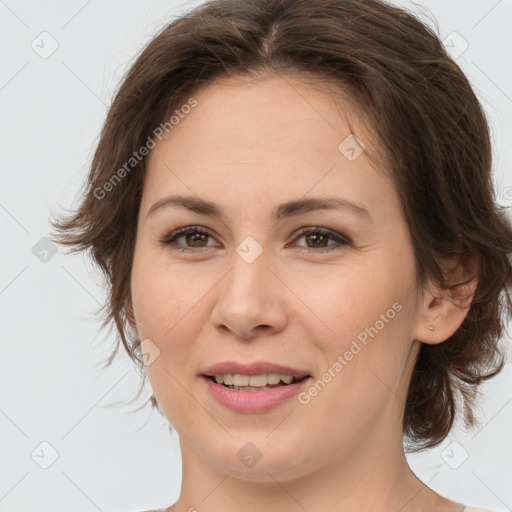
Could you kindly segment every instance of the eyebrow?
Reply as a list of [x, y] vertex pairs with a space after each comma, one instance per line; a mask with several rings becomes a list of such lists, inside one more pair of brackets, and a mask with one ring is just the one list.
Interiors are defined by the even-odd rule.
[[[271, 216], [277, 221], [294, 216], [317, 210], [331, 210], [336, 209], [354, 213], [367, 219], [372, 221], [372, 216], [368, 210], [363, 204], [357, 203], [337, 197], [320, 197], [295, 200], [280, 204], [273, 209]], [[163, 198], [154, 203], [149, 210], [146, 217], [148, 217], [157, 211], [167, 207], [175, 206], [184, 208], [202, 215], [212, 216], [216, 216], [225, 221], [227, 217], [225, 210], [220, 206], [214, 203], [192, 196], [172, 195]]]

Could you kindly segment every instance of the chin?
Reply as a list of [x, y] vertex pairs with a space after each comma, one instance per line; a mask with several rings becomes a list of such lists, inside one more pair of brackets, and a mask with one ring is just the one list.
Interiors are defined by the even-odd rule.
[[[244, 440], [239, 442], [232, 438], [223, 445], [217, 444], [214, 450], [209, 449], [203, 454], [217, 469], [233, 478], [250, 482], [273, 483], [277, 480], [282, 481], [293, 480], [304, 476], [312, 471], [312, 457], [304, 452], [304, 442], [294, 445], [286, 445], [277, 437], [273, 439], [265, 439], [268, 433], [261, 435], [261, 440], [247, 441], [253, 436], [241, 436]], [[299, 450], [301, 454], [300, 459], [296, 456]], [[270, 437], [275, 436], [274, 432]]]

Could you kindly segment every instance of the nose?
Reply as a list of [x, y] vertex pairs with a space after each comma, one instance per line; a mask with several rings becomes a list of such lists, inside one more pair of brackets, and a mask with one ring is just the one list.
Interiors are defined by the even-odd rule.
[[232, 268], [217, 287], [217, 299], [211, 314], [211, 322], [217, 330], [234, 333], [237, 337], [248, 340], [263, 334], [269, 335], [282, 331], [287, 323], [287, 318], [285, 306], [286, 296], [286, 288], [271, 267], [271, 261], [264, 251], [255, 260], [250, 262], [234, 251], [232, 260]]

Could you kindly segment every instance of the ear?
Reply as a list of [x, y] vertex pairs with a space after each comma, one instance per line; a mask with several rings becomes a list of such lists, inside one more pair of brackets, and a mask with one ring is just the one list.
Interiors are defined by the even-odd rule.
[[419, 304], [419, 314], [415, 334], [415, 339], [428, 344], [439, 344], [451, 337], [461, 325], [469, 312], [478, 284], [478, 258], [468, 258], [458, 262], [455, 266], [447, 261], [443, 263], [443, 275], [447, 283], [446, 287], [429, 283]]

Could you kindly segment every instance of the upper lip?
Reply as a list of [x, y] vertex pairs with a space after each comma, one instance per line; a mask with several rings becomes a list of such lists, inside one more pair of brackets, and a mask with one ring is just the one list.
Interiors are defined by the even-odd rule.
[[304, 377], [309, 376], [309, 372], [270, 362], [261, 361], [245, 364], [233, 361], [226, 361], [217, 363], [209, 367], [202, 372], [203, 375], [211, 377], [221, 374], [232, 374], [255, 375], [275, 373], [283, 375], [290, 375], [296, 379], [300, 379]]

